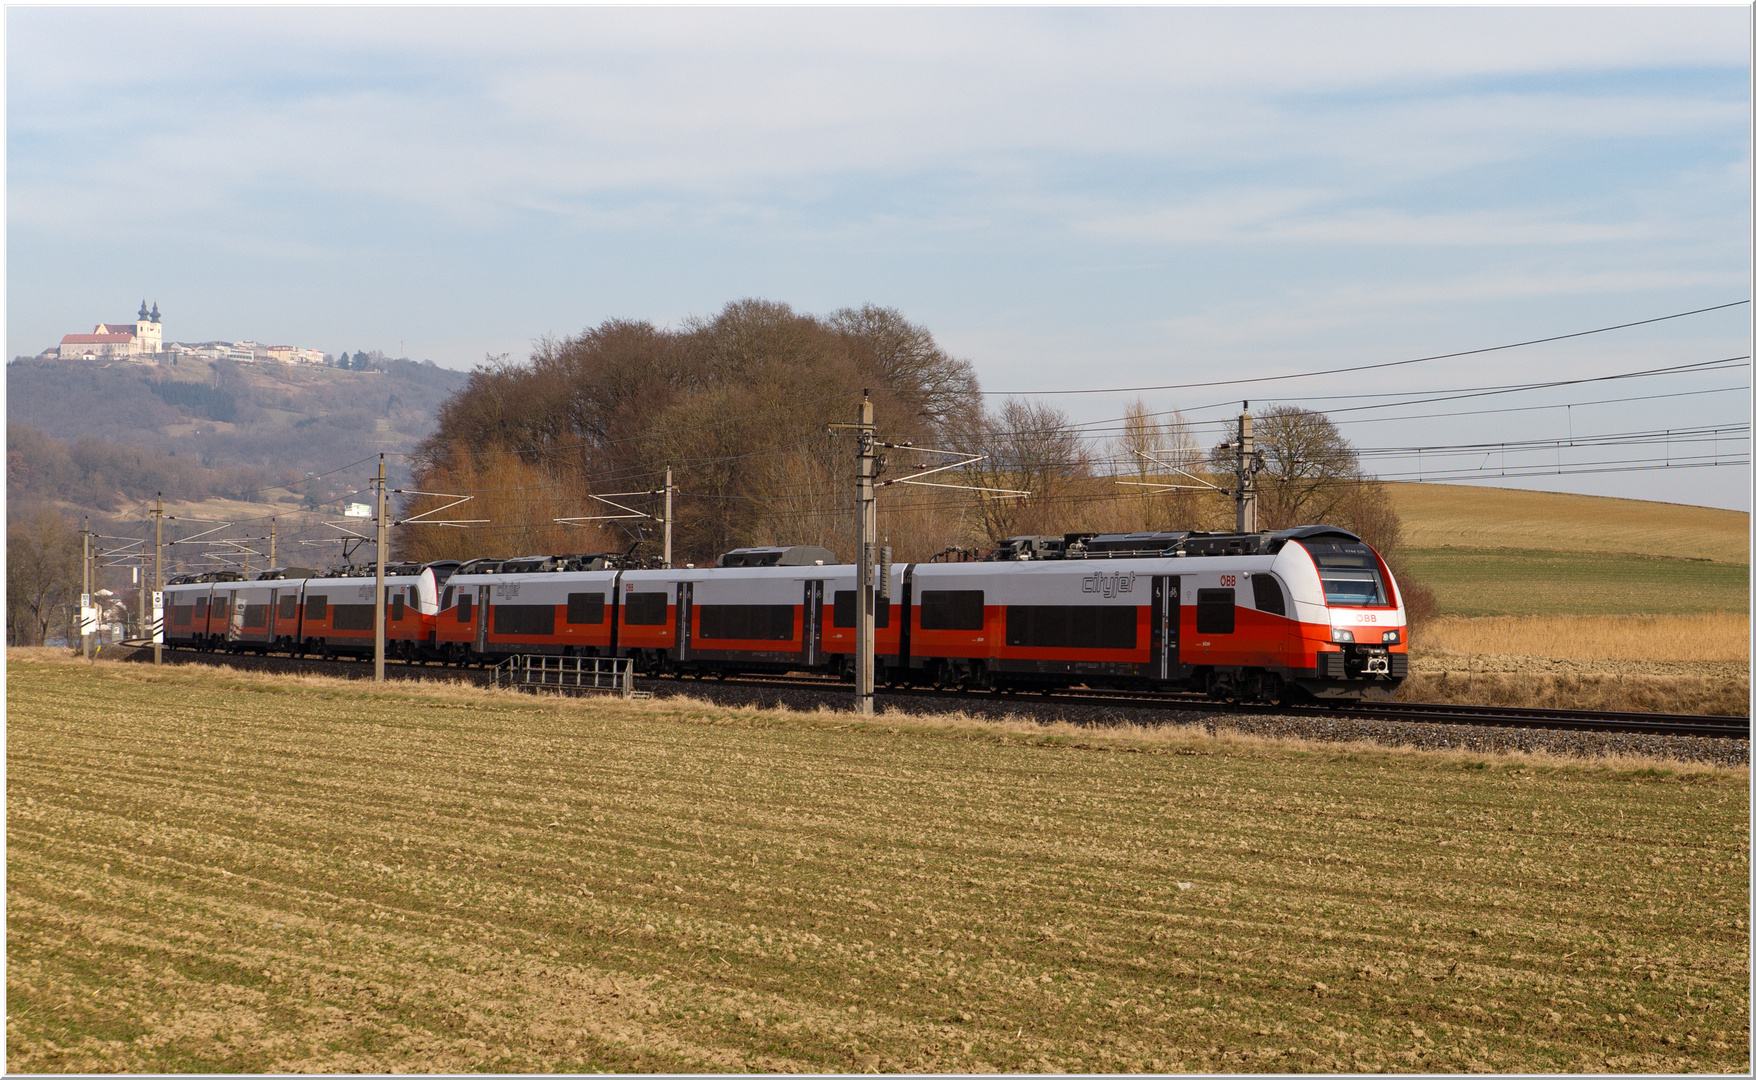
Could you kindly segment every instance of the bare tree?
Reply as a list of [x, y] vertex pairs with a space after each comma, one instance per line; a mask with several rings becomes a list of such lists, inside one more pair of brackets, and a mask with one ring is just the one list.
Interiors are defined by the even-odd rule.
[[982, 496], [980, 521], [986, 540], [991, 543], [1035, 531], [1050, 533], [1066, 531], [1072, 507], [1070, 496], [1078, 483], [1091, 477], [1091, 455], [1066, 413], [1052, 406], [1009, 397], [998, 416], [984, 417], [979, 430], [963, 440], [965, 446], [987, 457], [969, 469], [974, 484], [989, 489], [1015, 489], [1031, 492], [1027, 499]]
[[1114, 473], [1127, 476], [1134, 484], [1172, 485], [1197, 489], [1153, 491], [1143, 487], [1123, 488], [1125, 528], [1147, 530], [1186, 529], [1201, 528], [1208, 515], [1205, 505], [1218, 493], [1204, 492], [1196, 477], [1207, 474], [1191, 425], [1179, 411], [1154, 416], [1143, 399], [1137, 398], [1125, 411], [1122, 433], [1110, 444]]
[[78, 531], [63, 516], [47, 508], [40, 508], [19, 521], [10, 523], [7, 530], [7, 614], [10, 645], [40, 644], [46, 640], [48, 630], [76, 606], [81, 582], [81, 545]]
[[[1278, 529], [1331, 520], [1344, 508], [1361, 478], [1357, 454], [1328, 417], [1321, 413], [1290, 406], [1279, 406], [1268, 409], [1254, 420], [1256, 444], [1264, 459], [1265, 470], [1257, 476], [1259, 528]], [[1217, 471], [1231, 471], [1231, 451], [1215, 449], [1210, 458]]]
[[897, 309], [867, 305], [858, 309], [841, 309], [828, 316], [827, 325], [840, 334], [861, 369], [876, 372], [885, 388], [900, 396], [899, 409], [916, 420], [922, 434], [938, 434], [957, 421], [980, 412], [977, 378], [970, 362], [953, 358], [938, 346], [928, 329], [909, 323]]

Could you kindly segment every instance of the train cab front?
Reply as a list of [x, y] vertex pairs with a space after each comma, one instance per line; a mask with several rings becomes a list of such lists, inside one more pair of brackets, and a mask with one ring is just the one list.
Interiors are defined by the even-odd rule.
[[1305, 653], [1294, 681], [1307, 694], [1317, 699], [1389, 700], [1408, 675], [1408, 634], [1405, 611], [1393, 576], [1376, 551], [1352, 534], [1341, 530], [1313, 531], [1282, 549], [1296, 591], [1322, 603], [1310, 605], [1315, 619], [1300, 618]]

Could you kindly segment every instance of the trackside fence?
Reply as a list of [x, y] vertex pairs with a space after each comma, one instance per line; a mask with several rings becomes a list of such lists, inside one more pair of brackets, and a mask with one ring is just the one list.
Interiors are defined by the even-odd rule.
[[491, 669], [490, 685], [496, 688], [539, 690], [583, 694], [596, 693], [616, 695], [628, 700], [651, 698], [651, 692], [635, 690], [632, 658], [587, 657], [544, 655], [515, 655]]

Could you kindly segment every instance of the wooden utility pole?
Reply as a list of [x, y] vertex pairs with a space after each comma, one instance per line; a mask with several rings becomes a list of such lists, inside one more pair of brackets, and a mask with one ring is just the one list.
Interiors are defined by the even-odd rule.
[[387, 515], [387, 499], [384, 454], [381, 454], [376, 481], [376, 580], [374, 612], [375, 640], [375, 656], [374, 679], [381, 684], [385, 678], [386, 617], [385, 570], [388, 528]]
[[672, 568], [672, 514], [673, 476], [671, 466], [667, 464], [665, 473], [664, 504], [663, 568], [668, 570]]
[[270, 522], [268, 563], [270, 570], [278, 565], [276, 561], [276, 519], [271, 518]]

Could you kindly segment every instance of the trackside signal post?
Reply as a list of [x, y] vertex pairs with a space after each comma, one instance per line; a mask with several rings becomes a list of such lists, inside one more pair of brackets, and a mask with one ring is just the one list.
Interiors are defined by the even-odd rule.
[[1241, 534], [1254, 533], [1257, 528], [1257, 496], [1254, 474], [1262, 468], [1254, 453], [1253, 420], [1245, 401], [1245, 410], [1238, 419], [1236, 511], [1236, 529]]
[[155, 507], [153, 511], [155, 532], [154, 548], [153, 623], [151, 630], [155, 665], [162, 664], [164, 631], [163, 599], [164, 579], [162, 559], [162, 525], [163, 519], [162, 492], [155, 497]]
[[1234, 486], [1229, 493], [1234, 497], [1236, 508], [1236, 529], [1240, 534], [1257, 532], [1257, 490], [1255, 476], [1266, 468], [1262, 456], [1254, 447], [1253, 418], [1245, 401], [1244, 410], [1239, 416], [1235, 443], [1220, 443], [1218, 450], [1232, 450], [1235, 455], [1235, 473]]
[[873, 715], [875, 686], [873, 564], [875, 560], [876, 511], [875, 482], [877, 469], [876, 442], [873, 407], [867, 389], [860, 404], [857, 423], [849, 425], [831, 425], [831, 433], [851, 433], [857, 438], [856, 503], [855, 673], [855, 714], [868, 716]]
[[[866, 390], [859, 408], [859, 422], [851, 425], [831, 425], [831, 433], [852, 433], [857, 439], [856, 506], [857, 513], [855, 614], [856, 630], [855, 655], [855, 713], [868, 716], [874, 713], [875, 677], [875, 603], [890, 601], [891, 550], [877, 546], [876, 487], [905, 484], [978, 491], [995, 497], [1026, 497], [1029, 491], [928, 483], [919, 478], [955, 469], [983, 460], [986, 456], [916, 447], [911, 442], [880, 441], [875, 432], [873, 405]], [[885, 460], [876, 453], [878, 448], [903, 449], [925, 454], [942, 454], [963, 459], [952, 463], [933, 467], [917, 464], [915, 477], [877, 481]]]
[[671, 466], [667, 465], [665, 473], [664, 501], [663, 560], [663, 569], [672, 569], [672, 519], [673, 475]]
[[92, 624], [90, 613], [93, 605], [92, 588], [92, 541], [88, 518], [81, 529], [82, 543], [82, 591], [79, 612], [83, 654], [89, 662], [92, 658], [91, 638]]
[[376, 517], [376, 576], [374, 622], [375, 631], [374, 638], [375, 650], [374, 681], [381, 683], [385, 680], [386, 602], [384, 581], [388, 530], [386, 481], [384, 455], [381, 454], [375, 481], [376, 493], [375, 507]]

